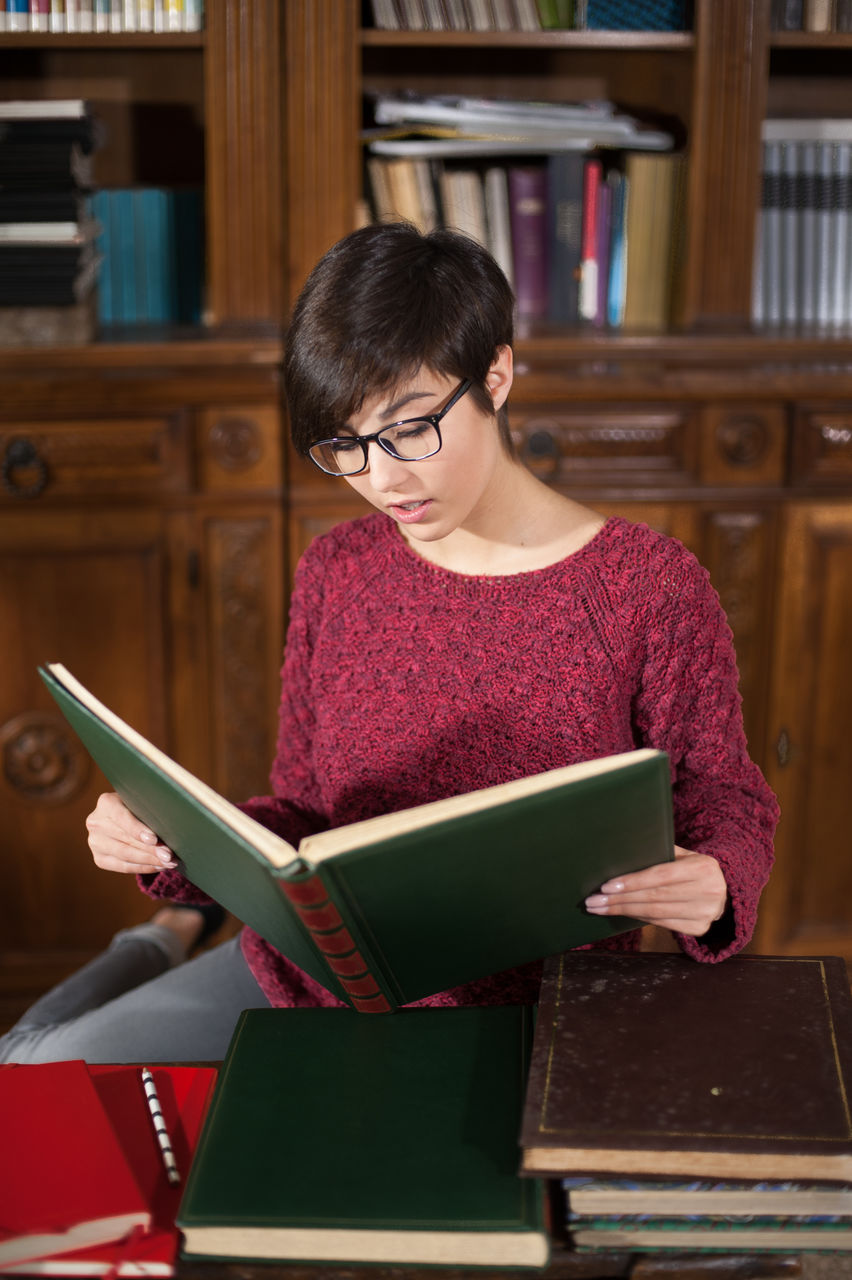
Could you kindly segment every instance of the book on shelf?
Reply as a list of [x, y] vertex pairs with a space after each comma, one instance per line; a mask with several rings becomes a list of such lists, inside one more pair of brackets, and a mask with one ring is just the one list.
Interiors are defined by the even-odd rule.
[[583, 198], [586, 157], [582, 152], [567, 152], [551, 155], [548, 160], [547, 190], [548, 194], [548, 232], [550, 265], [548, 299], [549, 305], [549, 318], [553, 323], [566, 326], [576, 324], [579, 316], [579, 294], [583, 241]]
[[513, 267], [514, 289], [518, 314], [526, 321], [543, 319], [547, 315], [549, 303], [549, 237], [547, 227], [547, 171], [543, 164], [510, 165], [507, 175]]
[[602, 233], [600, 207], [603, 178], [603, 166], [598, 158], [590, 158], [584, 166], [583, 195], [582, 236], [578, 313], [581, 321], [594, 322], [597, 316], [599, 296], [599, 274]]
[[673, 858], [672, 808], [668, 757], [660, 751], [641, 750], [575, 765], [311, 835], [296, 848], [240, 811], [130, 728], [58, 664], [39, 669], [46, 686], [93, 757], [129, 808], [175, 852], [187, 877], [261, 935], [342, 1000], [363, 1012], [380, 1012], [457, 985], [635, 927], [626, 917], [594, 917], [583, 909], [584, 898], [609, 877]]
[[811, 120], [765, 120], [762, 154], [762, 194], [757, 229], [753, 289], [752, 322], [758, 327], [828, 331], [844, 329], [852, 322], [852, 274], [850, 270], [850, 220], [852, 216], [852, 121], [819, 118]]
[[[75, 1276], [173, 1276], [179, 1243], [174, 1220], [184, 1186], [168, 1182], [137, 1065], [89, 1065], [73, 1061], [41, 1066], [0, 1067], [0, 1095], [5, 1135], [17, 1124], [36, 1137], [16, 1147], [16, 1162], [5, 1174], [15, 1184], [2, 1194], [4, 1212], [10, 1204], [33, 1226], [43, 1219], [67, 1226], [61, 1237], [30, 1234], [25, 1257], [20, 1244], [7, 1254], [0, 1242], [0, 1274]], [[187, 1175], [216, 1077], [215, 1068], [157, 1065], [151, 1069], [180, 1174]], [[104, 1211], [121, 1203], [136, 1206], [112, 1226], [104, 1222]]]
[[625, 220], [626, 264], [625, 268], [623, 322], [625, 328], [649, 332], [660, 332], [667, 329], [671, 316], [677, 236], [683, 231], [676, 213], [678, 205], [678, 187], [682, 179], [683, 158], [680, 154], [650, 155], [632, 152], [627, 155], [625, 169], [627, 192]]
[[[249, 1010], [242, 1013], [226, 1056], [176, 1221], [184, 1234], [183, 1257], [463, 1266], [542, 1267], [549, 1253], [541, 1185], [517, 1177], [517, 1139], [532, 1029], [532, 1009], [518, 1006], [406, 1009], [391, 1018], [368, 1022], [346, 1009]], [[294, 1063], [310, 1064], [294, 1080]]]
[[102, 324], [196, 324], [200, 322], [203, 286], [203, 219], [201, 191], [197, 189], [145, 188], [99, 189], [92, 198], [92, 210], [99, 228], [98, 245], [100, 264], [98, 275], [99, 318]]
[[686, 1217], [760, 1218], [773, 1219], [784, 1217], [852, 1217], [852, 1182], [798, 1182], [775, 1180], [751, 1181], [702, 1178], [601, 1177], [577, 1175], [563, 1179], [561, 1184], [570, 1215], [577, 1218], [650, 1216], [663, 1219]]
[[718, 965], [701, 965], [681, 955], [574, 953], [546, 962], [522, 1132], [523, 1170], [549, 1177], [580, 1173], [780, 1180], [852, 1180], [852, 1001], [845, 965], [838, 957], [735, 956]]
[[203, 28], [204, 0], [6, 0], [0, 3], [0, 32], [117, 34], [141, 31], [168, 33], [197, 31]]
[[527, 33], [551, 30], [575, 30], [596, 29], [677, 31], [685, 29], [689, 18], [689, 6], [685, 0], [648, 0], [640, 4], [632, 0], [489, 0], [444, 0], [398, 0], [371, 0], [370, 13], [375, 27], [382, 30], [489, 31], [512, 31]]
[[803, 26], [803, 0], [771, 0], [770, 15], [770, 26], [772, 30], [783, 31], [800, 31]]
[[[581, 103], [546, 102], [458, 95], [424, 95], [409, 92], [396, 94], [378, 94], [371, 99], [376, 128], [367, 129], [362, 137], [376, 154], [396, 154], [451, 155], [457, 152], [486, 155], [502, 149], [507, 154], [527, 151], [531, 154], [570, 149], [612, 148], [668, 151], [674, 144], [674, 135], [618, 110], [614, 103], [604, 100]], [[415, 137], [407, 142], [404, 136], [381, 136], [382, 128], [398, 134], [406, 129]]]

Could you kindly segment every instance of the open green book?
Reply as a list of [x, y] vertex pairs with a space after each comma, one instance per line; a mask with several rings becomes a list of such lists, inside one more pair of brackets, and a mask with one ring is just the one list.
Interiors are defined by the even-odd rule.
[[583, 900], [608, 878], [672, 859], [674, 842], [668, 757], [662, 751], [640, 750], [566, 767], [309, 836], [296, 848], [240, 811], [121, 721], [59, 664], [49, 664], [39, 672], [63, 712], [125, 804], [174, 851], [186, 876], [338, 997], [362, 1012], [382, 1012], [440, 991], [636, 927], [628, 917], [595, 917], [584, 911]]

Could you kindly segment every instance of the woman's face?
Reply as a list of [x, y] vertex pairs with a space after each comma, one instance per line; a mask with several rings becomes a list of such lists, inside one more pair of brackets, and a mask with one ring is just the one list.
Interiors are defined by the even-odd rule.
[[[441, 420], [442, 449], [431, 457], [411, 462], [392, 457], [375, 442], [370, 443], [368, 467], [361, 473], [345, 478], [356, 492], [397, 522], [410, 542], [433, 543], [460, 529], [481, 532], [492, 517], [504, 469], [514, 465], [502, 444], [494, 416], [482, 412], [469, 392], [461, 397]], [[440, 412], [458, 388], [458, 380], [421, 368], [416, 377], [391, 393], [369, 399], [345, 426], [356, 435], [369, 434], [398, 421]], [[486, 379], [496, 410], [505, 401], [512, 381], [512, 352], [503, 347]]]

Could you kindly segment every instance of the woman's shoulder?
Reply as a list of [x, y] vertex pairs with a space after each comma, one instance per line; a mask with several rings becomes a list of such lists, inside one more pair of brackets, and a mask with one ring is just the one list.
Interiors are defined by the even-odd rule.
[[613, 573], [645, 594], [660, 592], [668, 594], [680, 589], [688, 583], [707, 583], [709, 576], [692, 551], [678, 538], [653, 528], [646, 523], [615, 515], [608, 518], [597, 540], [601, 557]]

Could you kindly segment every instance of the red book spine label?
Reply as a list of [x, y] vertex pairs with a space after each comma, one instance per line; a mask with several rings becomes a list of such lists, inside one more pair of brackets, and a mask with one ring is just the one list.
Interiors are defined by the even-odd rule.
[[311, 934], [312, 939], [347, 994], [353, 1007], [362, 1012], [388, 1012], [391, 1007], [363, 958], [318, 875], [313, 875], [309, 879], [295, 883], [279, 881], [282, 890]]

